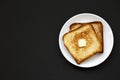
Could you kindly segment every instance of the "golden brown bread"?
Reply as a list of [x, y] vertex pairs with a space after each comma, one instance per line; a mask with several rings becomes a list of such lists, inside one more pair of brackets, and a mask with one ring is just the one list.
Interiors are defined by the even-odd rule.
[[74, 30], [82, 26], [82, 23], [74, 23], [70, 25], [70, 31], [73, 30]]
[[[83, 26], [76, 29], [72, 30], [69, 32], [65, 34], [64, 33], [63, 40], [64, 44], [67, 49], [69, 52], [73, 57], [78, 64], [79, 64], [83, 61], [95, 54], [100, 50], [100, 43], [95, 32], [94, 28], [91, 26], [93, 25], [87, 24], [83, 25], [81, 25]], [[78, 44], [78, 41], [81, 39], [85, 39], [86, 41], [86, 46], [82, 47], [81, 48]]]
[[103, 53], [103, 46], [104, 48], [103, 43], [103, 26], [101, 22], [99, 21], [93, 21], [95, 22], [82, 23], [74, 23], [70, 25], [70, 31], [73, 30], [74, 30], [82, 26], [83, 25], [87, 24], [91, 24], [93, 27], [97, 35], [97, 37], [101, 45], [100, 48], [101, 49], [97, 52], [99, 53]]

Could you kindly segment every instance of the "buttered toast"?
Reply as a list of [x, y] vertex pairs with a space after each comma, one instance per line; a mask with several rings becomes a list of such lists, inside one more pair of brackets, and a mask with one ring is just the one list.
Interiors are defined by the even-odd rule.
[[82, 23], [74, 23], [70, 25], [70, 31], [73, 30], [74, 30], [82, 26], [83, 25], [87, 24], [91, 24], [93, 27], [96, 33], [98, 39], [100, 43], [100, 51], [99, 49], [98, 53], [103, 53], [103, 46], [104, 48], [103, 43], [103, 26], [101, 22], [99, 21], [93, 21], [95, 22]]
[[98, 39], [95, 31], [92, 25], [88, 24], [85, 24], [80, 27], [76, 29], [72, 30], [67, 33], [63, 35], [63, 42], [65, 46], [69, 52], [73, 57], [78, 64], [79, 64], [83, 61], [95, 54], [101, 49], [100, 47], [100, 43]]

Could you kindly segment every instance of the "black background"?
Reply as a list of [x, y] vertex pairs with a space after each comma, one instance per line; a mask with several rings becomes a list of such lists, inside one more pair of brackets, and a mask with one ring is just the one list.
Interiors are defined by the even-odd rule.
[[[1, 0], [0, 3], [0, 47], [1, 45], [0, 52], [0, 80], [54, 80], [71, 80], [75, 79], [80, 80], [80, 79], [85, 80], [99, 80], [97, 79], [104, 80], [108, 80], [106, 79], [113, 80], [119, 80], [120, 78], [119, 76], [120, 72], [120, 58], [119, 49], [120, 39], [119, 35], [120, 25], [120, 7], [120, 3], [116, 0], [89, 0], [69, 1], [60, 1], [55, 0], [55, 1], [50, 0], [46, 1], [27, 0]], [[113, 31], [114, 35], [114, 47], [111, 54], [107, 60], [105, 62], [98, 66], [93, 68], [86, 69], [77, 67], [68, 62], [62, 55], [58, 44], [58, 38], [60, 30], [65, 22], [71, 17], [80, 13], [93, 13], [98, 15], [104, 18], [110, 25]]]

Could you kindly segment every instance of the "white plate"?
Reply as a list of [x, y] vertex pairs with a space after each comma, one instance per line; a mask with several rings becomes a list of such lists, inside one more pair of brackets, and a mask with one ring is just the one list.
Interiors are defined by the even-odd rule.
[[[81, 13], [83, 14], [79, 14], [74, 16], [67, 21], [63, 26], [60, 32], [59, 37], [59, 46], [61, 51], [63, 55], [68, 61], [74, 65], [78, 66], [79, 67], [89, 68], [92, 67], [96, 66], [100, 64], [106, 60], [110, 54], [112, 50], [114, 41], [113, 34], [112, 30], [111, 29], [109, 24], [101, 17], [97, 15], [89, 13]], [[65, 47], [63, 43], [62, 38], [65, 33], [69, 31], [69, 27], [72, 23], [81, 22], [79, 23], [86, 22], [91, 22], [93, 21], [101, 21], [103, 25], [103, 32], [104, 46], [104, 50], [103, 54], [97, 54], [86, 60], [80, 64], [77, 64], [73, 58], [69, 53]]]

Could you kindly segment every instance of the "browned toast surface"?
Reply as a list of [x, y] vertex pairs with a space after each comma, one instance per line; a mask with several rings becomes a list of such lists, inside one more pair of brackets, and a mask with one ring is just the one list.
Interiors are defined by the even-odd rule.
[[97, 52], [102, 53], [103, 51], [103, 46], [104, 48], [103, 43], [103, 26], [101, 22], [99, 21], [93, 21], [95, 22], [82, 23], [74, 23], [70, 25], [70, 31], [73, 30], [74, 30], [82, 26], [83, 25], [87, 24], [91, 24], [93, 27], [97, 35], [97, 39], [98, 38], [101, 45], [101, 47], [100, 51]]
[[[101, 49], [100, 47], [100, 43], [98, 39], [95, 31], [92, 25], [88, 24], [84, 24], [86, 25], [83, 25], [80, 27], [76, 29], [72, 30], [69, 32], [65, 34], [64, 33], [63, 40], [64, 44], [67, 49], [69, 52], [73, 57], [78, 64], [79, 64], [83, 61], [95, 54]], [[82, 39], [84, 39], [86, 41], [86, 45], [84, 47], [80, 47], [78, 44], [78, 41]]]

